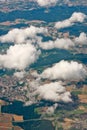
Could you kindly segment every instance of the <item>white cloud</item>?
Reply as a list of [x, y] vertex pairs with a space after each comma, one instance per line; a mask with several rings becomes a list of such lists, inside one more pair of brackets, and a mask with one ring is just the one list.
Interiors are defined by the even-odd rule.
[[22, 29], [14, 28], [16, 29], [11, 30], [5, 35], [0, 36], [0, 42], [4, 43], [7, 42], [7, 43], [11, 42], [19, 44], [22, 43], [26, 43], [26, 42], [28, 39], [31, 44], [31, 39], [37, 38], [36, 37], [37, 34], [42, 34], [47, 33], [47, 29], [42, 27], [38, 28], [39, 27], [30, 26], [30, 27]]
[[44, 84], [46, 85], [39, 86], [36, 92], [36, 94], [40, 95], [39, 96], [39, 98], [52, 101], [55, 102], [62, 101], [67, 102], [71, 102], [72, 101], [71, 96], [71, 94], [70, 93], [66, 91], [65, 87], [64, 87], [57, 82], [53, 82], [55, 83]]
[[83, 13], [79, 12], [74, 12], [70, 18], [69, 19], [71, 23], [78, 22], [84, 22], [84, 21], [86, 17], [87, 16]]
[[68, 27], [73, 25], [75, 23], [70, 22], [70, 20], [68, 18], [67, 20], [56, 22], [55, 27], [55, 28], [59, 29]]
[[57, 63], [52, 67], [45, 69], [41, 75], [42, 78], [52, 79], [50, 80], [55, 79], [70, 80], [72, 81], [81, 80], [85, 78], [87, 74], [87, 73], [83, 65], [77, 62], [72, 61], [70, 62], [62, 60], [63, 61], [61, 61], [58, 63]]
[[83, 13], [79, 12], [74, 12], [71, 17], [63, 21], [56, 22], [55, 27], [56, 28], [58, 29], [72, 26], [73, 25], [77, 22], [81, 22], [80, 23], [84, 22], [84, 21], [86, 17], [87, 16]]
[[72, 39], [68, 38], [57, 38], [57, 39], [53, 41], [54, 40], [48, 40], [50, 41], [43, 42], [41, 37], [37, 38], [37, 42], [40, 48], [44, 49], [45, 50], [50, 50], [56, 48], [62, 49], [66, 49], [67, 50], [77, 46], [83, 45], [87, 45], [87, 34], [83, 32], [81, 33], [80, 33], [79, 37], [76, 37]]
[[74, 46], [74, 44], [72, 40], [68, 38], [60, 38], [62, 39], [57, 38], [55, 41], [41, 42], [40, 41], [39, 45], [42, 49], [49, 50], [54, 48], [65, 49], [69, 49], [69, 48]]
[[87, 37], [86, 33], [82, 32], [81, 34], [80, 32], [80, 36], [75, 38], [75, 40], [74, 40], [77, 45], [87, 45]]
[[19, 45], [9, 46], [11, 47], [7, 50], [6, 54], [2, 55], [0, 55], [0, 67], [3, 67], [11, 69], [17, 69], [21, 70], [24, 69], [36, 61], [40, 53], [40, 51], [37, 51], [35, 47], [33, 45], [29, 44], [17, 44]]
[[58, 0], [36, 0], [36, 2], [37, 2], [39, 6], [51, 6], [56, 4]]

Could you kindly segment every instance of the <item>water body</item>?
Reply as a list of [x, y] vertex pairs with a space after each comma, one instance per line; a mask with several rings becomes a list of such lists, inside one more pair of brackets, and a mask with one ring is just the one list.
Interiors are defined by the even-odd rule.
[[23, 126], [21, 127], [25, 129], [23, 130], [49, 130], [47, 129], [51, 130], [55, 130], [55, 129], [52, 124], [51, 121], [46, 120], [43, 120], [39, 121], [33, 121], [22, 123], [23, 124], [18, 123], [19, 126]]
[[[37, 105], [27, 106], [24, 107], [23, 104], [23, 102], [18, 101], [14, 101], [13, 104], [7, 105], [9, 106], [3, 106], [2, 108], [2, 112], [5, 113], [15, 114], [19, 115], [23, 115], [24, 119], [24, 120], [33, 119], [39, 119], [41, 115], [38, 115], [38, 114], [34, 112], [34, 109], [38, 107]], [[49, 129], [50, 130], [54, 130], [54, 128], [51, 121], [46, 120], [42, 120], [34, 121], [31, 120], [31, 121], [20, 123], [15, 123], [15, 125], [19, 125], [20, 126], [25, 130], [45, 130]]]
[[46, 8], [45, 10], [45, 8], [36, 9], [31, 11], [27, 10], [29, 11], [20, 11], [18, 10], [6, 13], [2, 12], [0, 12], [0, 17], [1, 15], [0, 20], [0, 22], [9, 21], [7, 20], [13, 21], [18, 18], [30, 20], [43, 20], [47, 22], [54, 22], [59, 20], [63, 20], [67, 18], [68, 17], [70, 17], [72, 13], [77, 11], [78, 12], [82, 12], [87, 14], [87, 7], [83, 6], [70, 7], [66, 6], [54, 6], [56, 7], [52, 7], [50, 8], [48, 13], [45, 13]]

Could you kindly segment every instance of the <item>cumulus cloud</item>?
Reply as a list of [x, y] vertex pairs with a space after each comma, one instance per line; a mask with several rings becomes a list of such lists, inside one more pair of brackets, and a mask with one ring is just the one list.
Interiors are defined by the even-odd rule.
[[77, 22], [84, 22], [84, 21], [86, 17], [87, 16], [83, 13], [79, 12], [74, 12], [70, 18], [69, 19], [72, 23]]
[[51, 41], [51, 40], [47, 42], [40, 42], [39, 45], [42, 49], [49, 50], [55, 48], [64, 49], [68, 49], [74, 46], [74, 44], [72, 40], [68, 38], [60, 38], [62, 39], [57, 38], [55, 41]]
[[70, 93], [66, 91], [65, 87], [64, 87], [57, 82], [52, 83], [46, 84], [45, 84], [41, 86], [40, 85], [36, 92], [37, 95], [38, 93], [39, 97], [40, 98], [45, 100], [49, 100], [55, 102], [61, 101], [68, 102], [72, 102], [71, 95]]
[[[22, 29], [14, 28], [16, 29], [11, 30], [5, 35], [0, 36], [0, 42], [5, 43], [5, 42], [9, 43], [10, 42], [20, 44], [21, 43], [25, 43], [28, 39], [29, 41], [29, 37], [31, 41], [31, 37], [32, 39], [36, 38], [37, 33], [38, 34], [39, 34], [43, 33], [41, 34], [47, 33], [47, 29], [42, 27], [38, 28], [39, 27], [30, 26], [30, 27]], [[30, 40], [29, 42], [31, 42]]]
[[43, 7], [46, 6], [51, 6], [56, 4], [58, 0], [37, 0], [35, 1], [39, 4], [38, 5]]
[[71, 23], [69, 20], [68, 18], [68, 20], [60, 21], [55, 24], [55, 28], [59, 29], [68, 27], [73, 25], [75, 23]]
[[75, 38], [74, 40], [77, 45], [87, 45], [87, 37], [86, 33], [82, 32], [81, 34], [80, 32], [80, 36]]
[[64, 80], [68, 80], [72, 81], [81, 80], [85, 78], [87, 74], [87, 73], [83, 65], [80, 63], [73, 61], [70, 62], [62, 60], [63, 61], [61, 61], [58, 63], [57, 63], [52, 67], [46, 69], [42, 72], [41, 77], [44, 78], [50, 79], [53, 80], [60, 79]]
[[82, 33], [81, 32], [79, 36], [72, 39], [68, 38], [58, 38], [55, 40], [51, 40], [44, 42], [43, 43], [42, 38], [39, 37], [38, 42], [37, 42], [40, 48], [42, 48], [44, 50], [50, 50], [55, 48], [64, 49], [68, 50], [68, 49], [78, 46], [83, 45], [87, 45], [87, 34], [83, 32]]
[[17, 44], [19, 45], [9, 46], [11, 47], [7, 50], [6, 54], [1, 55], [0, 53], [0, 67], [2, 67], [12, 69], [17, 69], [21, 70], [26, 68], [26, 67], [30, 65], [36, 61], [40, 53], [40, 51], [37, 51], [37, 50], [33, 45], [29, 44]]
[[73, 25], [77, 22], [81, 22], [80, 23], [84, 22], [84, 21], [86, 17], [87, 16], [83, 13], [79, 12], [74, 12], [71, 17], [63, 21], [56, 22], [55, 27], [55, 28], [59, 29], [69, 27]]

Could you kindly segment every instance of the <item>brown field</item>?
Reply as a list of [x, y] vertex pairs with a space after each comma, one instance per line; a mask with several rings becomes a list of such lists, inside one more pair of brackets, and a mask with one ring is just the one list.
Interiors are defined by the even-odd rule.
[[2, 113], [4, 114], [0, 114], [0, 130], [9, 130], [13, 128], [15, 129], [13, 130], [23, 130], [21, 128], [17, 126], [13, 126], [12, 122], [13, 120], [16, 121], [23, 121], [23, 116], [14, 115], [10, 114], [6, 114]]
[[87, 94], [79, 94], [78, 96], [81, 103], [87, 103]]
[[23, 121], [23, 116], [13, 115], [14, 122], [15, 121]]
[[74, 120], [67, 118], [65, 118], [64, 121], [63, 126], [64, 130], [66, 130], [71, 127], [74, 122]]

